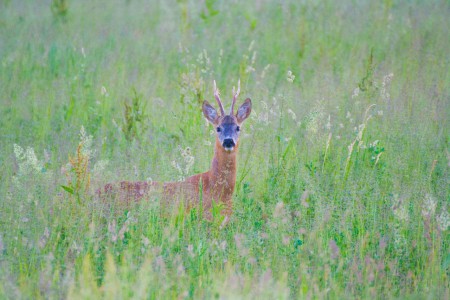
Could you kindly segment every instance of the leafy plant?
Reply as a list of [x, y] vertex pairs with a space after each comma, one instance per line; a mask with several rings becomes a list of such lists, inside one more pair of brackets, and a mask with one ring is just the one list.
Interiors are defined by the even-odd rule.
[[53, 14], [56, 17], [65, 18], [68, 13], [69, 7], [68, 0], [52, 0], [51, 6], [50, 7]]
[[133, 94], [130, 100], [125, 100], [123, 103], [124, 114], [123, 125], [122, 130], [125, 136], [128, 141], [132, 141], [134, 139], [140, 139], [143, 135], [146, 129], [146, 124], [145, 122], [148, 117], [146, 114], [146, 104], [142, 102], [142, 98], [135, 89], [133, 89]]
[[374, 72], [374, 67], [375, 69], [374, 63], [373, 48], [372, 48], [369, 55], [367, 59], [365, 70], [365, 74], [364, 76], [358, 84], [360, 91], [365, 92], [371, 90], [374, 86], [374, 78], [373, 80]]

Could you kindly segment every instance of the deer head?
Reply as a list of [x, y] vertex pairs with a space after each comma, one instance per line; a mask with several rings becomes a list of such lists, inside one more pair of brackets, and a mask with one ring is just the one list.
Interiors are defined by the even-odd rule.
[[238, 81], [238, 86], [237, 91], [233, 86], [233, 98], [229, 114], [226, 115], [221, 101], [219, 91], [216, 86], [216, 82], [214, 80], [214, 95], [220, 109], [220, 116], [215, 108], [210, 105], [208, 101], [205, 100], [202, 107], [203, 113], [206, 118], [216, 129], [216, 138], [225, 151], [230, 153], [237, 147], [241, 126], [241, 125], [246, 118], [251, 114], [251, 101], [248, 97], [240, 107], [234, 115], [234, 106], [237, 98], [240, 92], [240, 81]]

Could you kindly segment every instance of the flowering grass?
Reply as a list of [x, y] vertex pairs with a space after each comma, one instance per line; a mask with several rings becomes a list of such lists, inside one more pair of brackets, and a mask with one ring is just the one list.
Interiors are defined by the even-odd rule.
[[[207, 1], [114, 1], [53, 1], [44, 4], [21, 1], [0, 1], [0, 298], [35, 299], [61, 298], [150, 299], [184, 298], [319, 299], [411, 298], [446, 299], [450, 298], [449, 129], [450, 101], [448, 18], [450, 9], [447, 1], [399, 2], [262, 1], [254, 3]], [[198, 208], [186, 213], [182, 207], [165, 217], [161, 216], [157, 194], [148, 196], [142, 203], [126, 208], [113, 201], [104, 204], [96, 199], [94, 191], [106, 183], [123, 180], [174, 181], [208, 169], [212, 158], [214, 133], [201, 114], [202, 99], [213, 99], [213, 79], [218, 83], [224, 103], [237, 80], [241, 79], [241, 96], [252, 98], [253, 112], [242, 129], [238, 158], [238, 171], [232, 220], [223, 230], [218, 222], [201, 220]], [[220, 213], [219, 206], [213, 208], [213, 216]]]

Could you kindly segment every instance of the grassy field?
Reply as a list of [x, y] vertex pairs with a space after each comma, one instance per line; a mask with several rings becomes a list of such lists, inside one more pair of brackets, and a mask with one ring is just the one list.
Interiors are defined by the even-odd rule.
[[[449, 151], [450, 123], [450, 6], [448, 1], [252, 1], [86, 1], [0, 1], [0, 299], [185, 299], [369, 299], [450, 299], [450, 155]], [[148, 180], [171, 181], [208, 170], [213, 153], [214, 133], [200, 112], [203, 98], [214, 104], [212, 81], [216, 79], [226, 106], [230, 105], [232, 87], [241, 79], [241, 99], [252, 98], [254, 111], [242, 129], [233, 217], [226, 229], [219, 230], [219, 223], [200, 220], [197, 212], [174, 211], [171, 217], [160, 217], [157, 196], [126, 210], [114, 203], [105, 211], [91, 192], [106, 183], [121, 180]]]

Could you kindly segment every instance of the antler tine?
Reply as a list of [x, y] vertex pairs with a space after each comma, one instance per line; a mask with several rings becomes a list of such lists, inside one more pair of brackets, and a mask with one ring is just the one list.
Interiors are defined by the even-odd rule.
[[230, 111], [230, 115], [233, 115], [234, 109], [234, 107], [236, 100], [240, 93], [240, 78], [238, 81], [238, 87], [236, 93], [235, 91], [235, 87], [233, 87], [233, 94], [234, 94], [232, 103]]
[[217, 101], [218, 104], [221, 112], [222, 117], [223, 116], [225, 116], [224, 108], [223, 107], [222, 103], [220, 99], [220, 93], [216, 85], [215, 79], [213, 82], [214, 82], [214, 96]]

